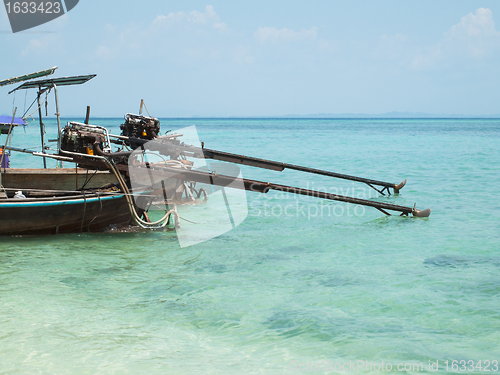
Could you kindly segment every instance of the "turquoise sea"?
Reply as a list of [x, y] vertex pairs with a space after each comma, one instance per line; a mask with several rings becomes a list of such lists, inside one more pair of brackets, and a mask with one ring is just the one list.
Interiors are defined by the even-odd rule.
[[[148, 232], [81, 234], [35, 237], [7, 237], [0, 239], [0, 374], [209, 374], [374, 373], [500, 373], [500, 119], [162, 119], [162, 131], [195, 125], [206, 148], [259, 157], [397, 183], [409, 179], [399, 196], [381, 197], [365, 185], [292, 171], [279, 172], [242, 167], [243, 177], [318, 189], [337, 189], [339, 193], [432, 210], [430, 218], [387, 217], [375, 209], [275, 193], [248, 193], [249, 215], [240, 226], [216, 238], [181, 249], [174, 232]], [[17, 128], [12, 145], [39, 148], [37, 123], [31, 123], [25, 130]], [[41, 159], [32, 164], [30, 156], [12, 153], [11, 167], [42, 167]], [[93, 119], [93, 123], [106, 126], [117, 135], [121, 119]], [[55, 120], [47, 120], [48, 139], [54, 136]]]

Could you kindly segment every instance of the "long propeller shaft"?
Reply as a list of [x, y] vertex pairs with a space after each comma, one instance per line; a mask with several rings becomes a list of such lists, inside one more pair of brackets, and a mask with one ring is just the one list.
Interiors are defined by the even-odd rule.
[[[406, 185], [406, 180], [398, 184], [344, 174], [296, 165], [248, 156], [219, 151], [210, 149], [181, 145], [176, 145], [170, 142], [171, 137], [163, 141], [161, 137], [151, 141], [131, 137], [127, 139], [136, 144], [143, 144], [148, 143], [148, 146], [153, 148], [160, 152], [164, 151], [178, 155], [182, 154], [197, 158], [203, 158], [229, 162], [237, 164], [278, 171], [282, 171], [286, 169], [294, 170], [336, 178], [364, 183], [383, 195], [385, 190], [390, 194], [390, 189], [394, 189], [394, 193], [398, 193]], [[375, 186], [381, 187], [380, 191]]]
[[190, 181], [223, 187], [239, 188], [249, 191], [261, 193], [266, 193], [272, 190], [279, 191], [331, 200], [372, 207], [377, 209], [387, 215], [391, 215], [387, 211], [394, 211], [398, 212], [402, 215], [407, 215], [412, 214], [413, 216], [426, 217], [430, 215], [430, 209], [420, 211], [414, 208], [357, 198], [313, 190], [266, 182], [224, 175], [195, 170], [183, 169], [165, 166], [152, 166], [147, 163], [147, 167], [143, 167], [147, 173], [151, 172], [155, 174], [156, 178], [174, 178], [183, 181]]

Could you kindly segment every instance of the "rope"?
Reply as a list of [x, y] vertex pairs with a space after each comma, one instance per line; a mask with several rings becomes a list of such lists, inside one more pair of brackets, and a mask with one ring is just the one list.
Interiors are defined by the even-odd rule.
[[27, 110], [26, 109], [26, 104], [27, 94], [28, 90], [25, 90], [25, 94], [24, 105], [23, 111]]
[[143, 102], [143, 106], [145, 107], [146, 111], [147, 112], [149, 117], [151, 117], [151, 116], [146, 106], [145, 102]]
[[208, 225], [212, 223], [208, 222], [195, 222], [187, 219], [180, 216], [179, 217], [179, 218], [185, 221], [193, 224], [202, 225]]
[[[109, 160], [105, 157], [101, 156], [93, 155], [92, 158], [97, 158], [104, 161], [110, 168], [115, 175], [123, 193], [128, 204], [129, 210], [133, 218], [137, 225], [145, 229], [158, 229], [162, 228], [166, 226], [170, 217], [173, 213], [177, 220], [176, 224], [176, 228], [178, 227], [178, 223], [179, 217], [178, 213], [176, 212], [176, 208], [168, 210], [163, 217], [159, 220], [155, 222], [150, 223], [141, 219], [137, 213], [134, 203], [131, 198], [131, 194], [124, 180], [120, 173], [117, 169], [115, 164], [113, 160]], [[62, 150], [60, 151], [65, 154], [72, 155], [76, 153]], [[83, 154], [78, 154], [76, 155], [83, 156]]]
[[172, 209], [166, 212], [166, 213], [162, 218], [155, 222], [148, 223], [140, 218], [135, 209], [134, 203], [132, 201], [130, 192], [127, 187], [121, 175], [114, 164], [112, 160], [111, 161], [104, 157], [103, 156], [103, 160], [105, 160], [111, 168], [117, 178], [121, 188], [124, 193], [131, 213], [135, 222], [141, 227], [145, 229], [157, 229], [165, 227], [171, 214], [174, 212], [178, 219], [178, 214]]
[[88, 176], [88, 168], [86, 171], [86, 180], [83, 185], [81, 189], [84, 189], [85, 187], [95, 175], [97, 172], [97, 168], [91, 177], [89, 179]]
[[[32, 117], [33, 114], [38, 111], [38, 109], [42, 108], [42, 107], [46, 102], [47, 104], [47, 96], [50, 91], [51, 90], [49, 90], [46, 95], [45, 99], [41, 103], [35, 110], [28, 115], [22, 116], [23, 120], [25, 120], [29, 117]], [[28, 112], [29, 110], [34, 103], [37, 99], [35, 99], [31, 106], [28, 108]]]
[[82, 220], [81, 225], [81, 231], [83, 234], [83, 227], [86, 211], [86, 196], [84, 191], [82, 191], [82, 193], [84, 197], [84, 207]]
[[179, 218], [187, 222], [194, 224], [210, 224], [208, 223], [202, 223], [191, 221], [182, 217], [179, 216]]
[[98, 215], [94, 216], [92, 220], [89, 223], [87, 227], [88, 232], [90, 232], [90, 227], [93, 222], [97, 217], [99, 215], [102, 213], [102, 203], [100, 195], [98, 191], [95, 191], [95, 193], [97, 196], [99, 200], [100, 206], [100, 210]]
[[36, 97], [31, 104], [26, 111], [26, 108], [25, 111], [22, 117], [22, 118], [26, 118], [30, 116], [26, 116], [26, 114], [31, 108], [37, 99]]

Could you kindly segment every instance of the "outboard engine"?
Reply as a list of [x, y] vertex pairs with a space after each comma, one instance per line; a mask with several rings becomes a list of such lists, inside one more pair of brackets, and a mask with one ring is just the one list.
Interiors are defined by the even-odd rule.
[[[127, 137], [142, 139], [151, 140], [157, 137], [160, 133], [160, 122], [157, 118], [149, 117], [127, 113], [125, 116], [125, 123], [120, 126], [120, 128], [122, 131], [121, 135]], [[130, 145], [134, 149], [140, 146], [132, 141]]]
[[106, 135], [99, 127], [95, 127], [91, 125], [70, 122], [62, 131], [61, 144], [61, 149], [65, 151], [74, 152], [93, 155], [94, 154], [93, 150], [94, 144], [98, 144], [101, 149], [104, 149], [107, 144]]

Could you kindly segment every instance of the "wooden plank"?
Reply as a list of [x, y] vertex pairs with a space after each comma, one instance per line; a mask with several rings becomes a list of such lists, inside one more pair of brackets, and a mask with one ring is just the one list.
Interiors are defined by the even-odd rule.
[[85, 188], [98, 188], [113, 183], [117, 183], [116, 177], [109, 171], [96, 171], [78, 168], [78, 172], [73, 168], [34, 169], [10, 168], [5, 171], [2, 175], [2, 183], [5, 188], [28, 189], [65, 190], [75, 190], [75, 187], [81, 188], [87, 179], [90, 179]]

